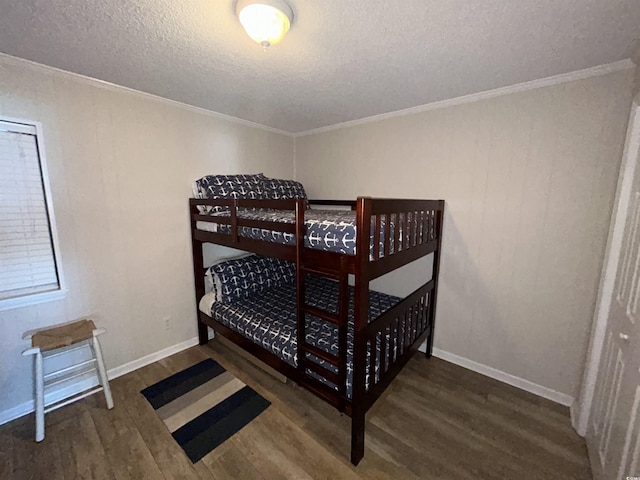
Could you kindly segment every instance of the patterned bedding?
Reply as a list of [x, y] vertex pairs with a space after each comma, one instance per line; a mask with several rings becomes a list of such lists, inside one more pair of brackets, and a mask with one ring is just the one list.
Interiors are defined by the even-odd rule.
[[[301, 183], [292, 180], [268, 178], [263, 173], [255, 174], [215, 175], [208, 175], [195, 181], [193, 185], [194, 198], [206, 199], [227, 199], [231, 198], [242, 199], [308, 199]], [[201, 206], [197, 209], [202, 213], [216, 213], [228, 211], [228, 207], [216, 206]]]
[[[356, 255], [356, 212], [349, 210], [322, 210], [310, 209], [305, 212], [306, 235], [305, 240], [305, 247], [351, 255]], [[240, 236], [252, 239], [289, 245], [295, 244], [295, 238], [294, 234], [250, 227], [239, 227], [237, 232]], [[291, 224], [295, 224], [295, 215], [293, 211], [281, 210], [260, 210], [238, 209], [238, 218], [268, 221]], [[227, 234], [231, 231], [230, 225], [207, 222], [197, 222], [196, 228], [201, 230], [214, 231]], [[390, 252], [394, 252], [394, 237], [395, 219], [393, 215], [391, 219]], [[380, 237], [380, 252], [384, 252], [384, 222], [382, 222]], [[374, 226], [370, 234], [370, 247], [372, 252], [374, 240], [373, 234]], [[230, 212], [222, 212], [211, 216], [230, 216]], [[402, 230], [399, 237], [402, 238]]]
[[[259, 295], [237, 298], [232, 301], [218, 301], [212, 304], [211, 311], [203, 311], [208, 315], [266, 349], [293, 366], [297, 366], [297, 340], [296, 323], [295, 284], [284, 284], [264, 291]], [[337, 313], [338, 283], [332, 280], [315, 276], [307, 276], [306, 301], [309, 305], [331, 312]], [[307, 314], [306, 337], [307, 342], [334, 355], [338, 354], [337, 327], [328, 322]], [[347, 361], [347, 396], [351, 398], [353, 372], [353, 328], [354, 292], [350, 288]], [[370, 297], [369, 322], [378, 317], [398, 302], [400, 298], [372, 291]], [[318, 357], [307, 355], [309, 359], [336, 373], [338, 369]], [[310, 375], [337, 390], [337, 386], [308, 370]], [[369, 386], [369, 367], [370, 359], [368, 355], [366, 385]], [[374, 371], [377, 379], [379, 374], [378, 354]], [[378, 338], [376, 347], [380, 352], [380, 338]], [[392, 359], [396, 352], [392, 352]]]

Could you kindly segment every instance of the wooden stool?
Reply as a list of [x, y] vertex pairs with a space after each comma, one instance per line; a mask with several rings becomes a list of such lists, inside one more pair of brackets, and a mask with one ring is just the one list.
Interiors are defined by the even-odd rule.
[[[113, 401], [107, 377], [98, 336], [107, 331], [102, 328], [96, 328], [92, 320], [85, 319], [74, 322], [25, 333], [22, 339], [31, 339], [32, 347], [22, 352], [23, 355], [34, 355], [35, 384], [36, 442], [43, 441], [45, 427], [44, 414], [103, 390], [108, 410], [113, 408]], [[44, 398], [45, 388], [84, 375], [93, 371], [97, 372], [99, 386], [53, 403], [45, 407]], [[49, 373], [44, 374], [44, 360], [74, 351], [88, 346], [93, 358]], [[76, 348], [65, 348], [75, 344]]]

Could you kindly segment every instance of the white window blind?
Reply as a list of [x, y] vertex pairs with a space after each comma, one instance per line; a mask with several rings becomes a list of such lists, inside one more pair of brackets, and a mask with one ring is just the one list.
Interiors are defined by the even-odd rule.
[[45, 192], [45, 185], [38, 145], [37, 131], [35, 126], [12, 122], [0, 121], [0, 301], [61, 289]]

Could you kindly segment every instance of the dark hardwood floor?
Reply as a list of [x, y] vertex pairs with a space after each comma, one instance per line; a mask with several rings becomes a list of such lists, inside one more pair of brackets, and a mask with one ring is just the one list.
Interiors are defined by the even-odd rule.
[[[283, 384], [214, 340], [208, 346], [192, 348], [112, 381], [115, 409], [107, 411], [101, 393], [46, 415], [46, 439], [38, 445], [33, 440], [33, 414], [0, 427], [0, 479], [189, 479], [456, 479], [591, 479], [584, 440], [573, 431], [566, 408], [435, 358], [429, 360], [417, 353], [367, 416], [365, 457], [357, 468], [349, 463], [350, 421], [313, 395], [290, 383]], [[229, 440], [195, 464], [191, 464], [139, 391], [143, 388], [210, 356], [272, 402], [272, 406]]]

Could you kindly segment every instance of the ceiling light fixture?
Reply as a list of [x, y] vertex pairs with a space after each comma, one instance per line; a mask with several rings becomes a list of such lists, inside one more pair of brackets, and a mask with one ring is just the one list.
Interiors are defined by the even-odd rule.
[[282, 0], [238, 0], [236, 7], [236, 12], [242, 25], [246, 31], [250, 38], [266, 48], [279, 42], [289, 30], [293, 17], [293, 12], [290, 6]]

